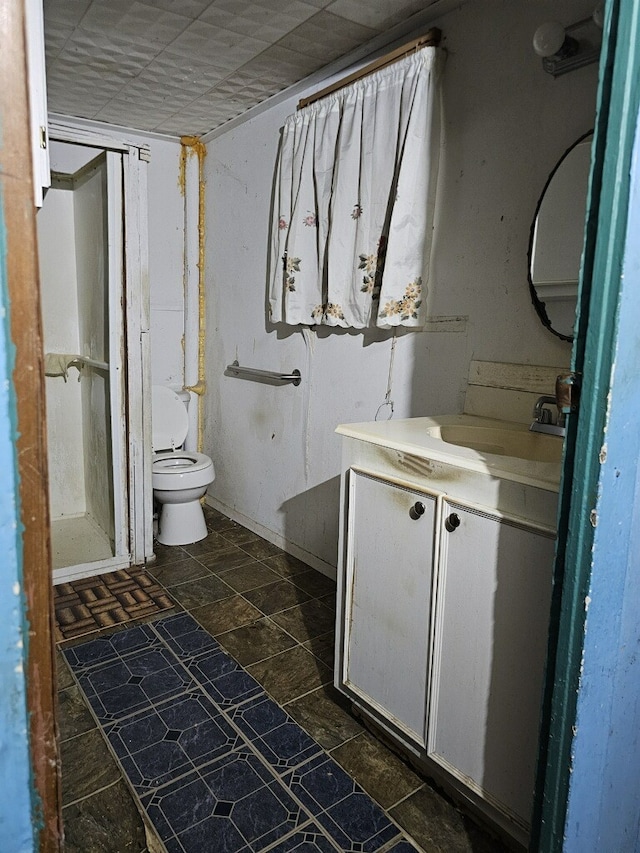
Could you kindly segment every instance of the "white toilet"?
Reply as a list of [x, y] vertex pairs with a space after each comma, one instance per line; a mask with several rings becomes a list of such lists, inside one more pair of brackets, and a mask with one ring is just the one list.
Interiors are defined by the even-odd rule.
[[200, 499], [215, 476], [212, 459], [203, 453], [181, 450], [188, 431], [188, 416], [187, 409], [190, 395], [187, 391], [178, 393], [165, 386], [152, 386], [152, 445], [153, 449], [152, 482], [154, 497], [160, 506], [157, 539], [163, 545], [184, 545], [196, 542], [206, 537], [207, 531]]

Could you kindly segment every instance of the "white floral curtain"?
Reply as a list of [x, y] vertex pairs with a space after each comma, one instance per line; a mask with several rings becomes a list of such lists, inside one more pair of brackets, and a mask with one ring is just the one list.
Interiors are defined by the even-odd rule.
[[316, 324], [360, 328], [369, 327], [422, 326], [425, 315], [438, 144], [434, 139], [434, 114], [438, 58], [436, 47], [427, 47], [303, 109], [288, 119], [283, 131], [274, 198], [269, 305], [271, 321], [292, 324]]

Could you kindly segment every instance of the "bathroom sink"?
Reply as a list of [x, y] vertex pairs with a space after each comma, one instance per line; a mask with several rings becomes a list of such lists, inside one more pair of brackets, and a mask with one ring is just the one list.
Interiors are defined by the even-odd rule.
[[[534, 486], [543, 490], [557, 492], [560, 480], [564, 438], [555, 435], [529, 431], [529, 424], [479, 416], [465, 413], [341, 425], [337, 430], [342, 435], [395, 451], [407, 467], [422, 464], [417, 460], [428, 460], [432, 478], [436, 469], [446, 478], [450, 469], [464, 470], [469, 483], [477, 481], [479, 492], [475, 495], [483, 505], [487, 505], [489, 491], [498, 483], [503, 484], [507, 481]], [[474, 480], [475, 475], [490, 474], [490, 480]], [[455, 477], [455, 488], [459, 489], [462, 480], [459, 472]]]
[[428, 428], [429, 435], [446, 443], [471, 449], [482, 454], [487, 454], [514, 457], [535, 462], [561, 462], [563, 440], [557, 436], [531, 432], [521, 429], [513, 429], [471, 424], [441, 424]]

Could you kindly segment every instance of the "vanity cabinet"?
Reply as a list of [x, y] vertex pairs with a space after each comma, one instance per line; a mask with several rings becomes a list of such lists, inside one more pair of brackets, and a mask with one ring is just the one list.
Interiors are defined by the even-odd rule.
[[462, 800], [479, 809], [522, 842], [526, 843], [533, 797], [553, 569], [557, 492], [514, 480], [498, 478], [445, 461], [406, 452], [400, 440], [394, 448], [386, 426], [385, 443], [360, 440], [350, 433], [343, 446], [335, 686], [423, 768]]
[[428, 756], [483, 798], [493, 802], [515, 821], [527, 825], [531, 811], [536, 764], [539, 721], [549, 615], [554, 545], [554, 537], [513, 521], [444, 500], [440, 542], [428, 747]]
[[424, 748], [426, 741], [427, 682], [436, 500], [432, 495], [407, 489], [352, 469], [348, 478], [349, 499], [344, 626], [344, 648], [342, 682], [360, 701], [393, 724], [403, 738]]

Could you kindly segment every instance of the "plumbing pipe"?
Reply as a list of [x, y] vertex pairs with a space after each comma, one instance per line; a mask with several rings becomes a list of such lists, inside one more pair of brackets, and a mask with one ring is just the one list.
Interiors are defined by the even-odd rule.
[[184, 265], [184, 334], [183, 339], [184, 361], [184, 386], [192, 394], [189, 409], [189, 427], [185, 443], [186, 449], [203, 452], [203, 397], [206, 391], [205, 370], [205, 338], [204, 219], [205, 215], [203, 166], [206, 149], [198, 137], [181, 137], [180, 184], [184, 199], [184, 232], [185, 236]]

